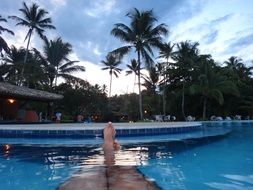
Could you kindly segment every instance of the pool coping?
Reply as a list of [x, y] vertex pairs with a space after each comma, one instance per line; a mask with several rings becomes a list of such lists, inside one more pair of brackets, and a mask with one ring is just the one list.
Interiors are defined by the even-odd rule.
[[[58, 124], [52, 123], [54, 124], [17, 124], [7, 125], [9, 124], [0, 125], [0, 137], [13, 137], [32, 138], [36, 137], [43, 138], [43, 137], [50, 138], [57, 138], [66, 137], [70, 138], [99, 137], [103, 137], [103, 130], [107, 123], [76, 123]], [[148, 123], [144, 122], [137, 122], [135, 123], [113, 123], [117, 133], [117, 136], [139, 136], [154, 135], [167, 134], [182, 133], [198, 129], [203, 125], [199, 122], [152, 122]]]

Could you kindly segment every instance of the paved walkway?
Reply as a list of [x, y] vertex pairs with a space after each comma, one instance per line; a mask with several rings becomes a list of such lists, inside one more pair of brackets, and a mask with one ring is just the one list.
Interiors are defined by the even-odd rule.
[[[0, 125], [0, 129], [5, 130], [95, 130], [99, 130], [104, 128], [106, 124], [107, 123], [55, 123], [51, 123], [49, 124], [2, 124]], [[133, 129], [152, 128], [157, 127], [161, 128], [176, 127], [186, 127], [195, 126], [199, 126], [202, 124], [199, 122], [146, 122], [148, 123], [142, 122], [137, 122], [135, 123], [113, 123], [114, 127], [117, 129]]]

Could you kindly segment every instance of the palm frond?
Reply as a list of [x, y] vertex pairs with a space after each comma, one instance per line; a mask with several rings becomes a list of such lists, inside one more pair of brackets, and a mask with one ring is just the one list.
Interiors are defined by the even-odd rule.
[[109, 53], [114, 55], [115, 56], [119, 56], [117, 57], [121, 58], [125, 55], [129, 53], [131, 50], [132, 46], [128, 45], [126, 46], [124, 46], [114, 50]]
[[210, 95], [208, 96], [213, 98], [211, 99], [214, 99], [219, 102], [220, 105], [222, 105], [224, 101], [223, 94], [221, 93], [222, 92], [216, 89], [212, 89], [214, 90], [210, 90], [208, 95]]

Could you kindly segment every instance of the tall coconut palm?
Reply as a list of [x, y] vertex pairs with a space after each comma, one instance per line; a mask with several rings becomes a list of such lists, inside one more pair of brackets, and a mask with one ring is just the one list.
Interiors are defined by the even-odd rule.
[[235, 56], [233, 56], [228, 59], [228, 60], [224, 62], [226, 66], [226, 69], [227, 67], [232, 75], [233, 75], [235, 80], [240, 83], [243, 81], [245, 82], [250, 81], [252, 74], [253, 67], [246, 67], [244, 64], [242, 59]]
[[243, 64], [242, 59], [239, 58], [235, 56], [231, 56], [228, 60], [224, 62], [227, 66], [232, 68], [235, 69], [241, 67]]
[[197, 84], [193, 84], [190, 88], [190, 92], [193, 94], [201, 94], [203, 101], [203, 118], [205, 121], [206, 117], [206, 113], [207, 101], [212, 99], [217, 101], [220, 105], [222, 105], [224, 101], [223, 94], [228, 94], [232, 95], [239, 96], [239, 92], [235, 84], [231, 81], [225, 76], [218, 72], [211, 66], [213, 61], [211, 60], [207, 60], [204, 62], [202, 62], [202, 65], [201, 72], [198, 78], [199, 79], [199, 83]]
[[169, 42], [168, 43], [164, 43], [161, 45], [158, 58], [162, 58], [166, 60], [163, 65], [163, 69], [162, 70], [164, 71], [163, 76], [164, 74], [163, 89], [163, 114], [166, 115], [166, 88], [167, 72], [167, 68], [169, 68], [169, 59], [172, 57], [173, 53], [173, 49], [174, 45], [170, 45], [172, 44]]
[[156, 91], [159, 81], [159, 72], [156, 67], [152, 67], [149, 71], [149, 75], [147, 76], [143, 76], [144, 82], [143, 86], [145, 86], [146, 87], [148, 92], [153, 95], [157, 94], [156, 93]]
[[25, 40], [29, 39], [28, 40], [26, 49], [26, 53], [24, 59], [24, 63], [26, 63], [27, 59], [29, 45], [30, 43], [31, 37], [34, 31], [43, 39], [44, 37], [44, 33], [45, 29], [55, 29], [55, 27], [50, 23], [52, 23], [51, 18], [47, 17], [46, 19], [46, 15], [49, 13], [43, 9], [39, 8], [39, 6], [35, 3], [34, 3], [29, 7], [28, 8], [25, 2], [23, 2], [23, 8], [19, 9], [19, 10], [23, 15], [24, 19], [20, 17], [16, 16], [9, 16], [9, 18], [11, 18], [17, 21], [17, 24], [15, 25], [19, 25], [24, 26], [28, 28], [28, 31], [26, 35]]
[[161, 24], [154, 26], [157, 21], [156, 17], [154, 15], [152, 10], [140, 12], [138, 9], [134, 8], [133, 10], [129, 12], [126, 16], [131, 19], [129, 27], [122, 23], [118, 23], [114, 25], [114, 27], [111, 32], [112, 35], [126, 43], [127, 44], [113, 51], [113, 53], [118, 53], [122, 56], [129, 53], [133, 49], [137, 53], [138, 71], [139, 98], [139, 106], [140, 118], [142, 121], [143, 117], [142, 99], [141, 92], [140, 79], [141, 57], [145, 61], [147, 69], [152, 67], [153, 63], [152, 56], [154, 55], [152, 48], [159, 48], [162, 40], [162, 35], [167, 35], [168, 31], [165, 24]]
[[143, 82], [142, 86], [146, 87], [146, 91], [144, 91], [146, 95], [143, 103], [144, 103], [145, 110], [147, 111], [147, 108], [148, 109], [150, 113], [157, 114], [158, 112], [161, 113], [160, 106], [161, 99], [160, 96], [158, 89], [160, 82], [160, 72], [158, 69], [157, 64], [156, 66], [149, 69], [148, 74], [149, 75], [143, 75], [142, 77], [144, 80], [144, 84]]
[[23, 59], [25, 54], [25, 50], [26, 49], [22, 48], [17, 49], [15, 46], [11, 46], [10, 50], [7, 53], [4, 59], [4, 61], [6, 64], [7, 72], [5, 76], [6, 80], [12, 83], [17, 85], [21, 85], [22, 78], [21, 75], [23, 69], [24, 71]]
[[81, 71], [85, 71], [85, 69], [83, 66], [75, 65], [78, 61], [72, 61], [68, 59], [69, 54], [72, 52], [72, 48], [71, 44], [63, 42], [61, 38], [60, 37], [54, 40], [49, 40], [45, 38], [44, 41], [45, 43], [43, 47], [43, 55], [41, 55], [37, 50], [37, 52], [44, 61], [44, 62], [46, 73], [50, 81], [50, 86], [52, 89], [53, 85], [53, 81], [55, 84], [56, 87], [57, 85], [57, 81], [58, 77], [62, 77], [64, 79], [73, 79], [77, 78], [73, 76], [72, 73], [75, 72]]
[[137, 59], [133, 59], [132, 58], [131, 63], [129, 66], [127, 63], [127, 67], [130, 69], [126, 71], [126, 75], [128, 75], [134, 73], [134, 81], [133, 92], [134, 92], [136, 81], [136, 77], [138, 74], [138, 64], [136, 60]]
[[197, 46], [200, 44], [196, 43], [192, 43], [188, 41], [186, 41], [178, 44], [177, 45], [177, 51], [175, 51], [173, 56], [171, 57], [177, 62], [173, 65], [176, 67], [175, 72], [176, 70], [176, 75], [178, 75], [179, 80], [182, 84], [182, 100], [181, 105], [182, 111], [182, 115], [185, 120], [185, 114], [184, 106], [185, 102], [185, 82], [191, 80], [191, 71], [192, 73], [194, 66], [193, 68], [194, 63], [198, 57], [198, 52]]
[[112, 77], [113, 73], [118, 79], [118, 73], [119, 75], [122, 69], [121, 69], [117, 67], [121, 64], [121, 60], [118, 57], [114, 55], [109, 53], [106, 57], [106, 59], [101, 61], [106, 67], [102, 68], [102, 70], [109, 70], [110, 78], [109, 95], [109, 97], [111, 97], [111, 93], [112, 81]]
[[[11, 46], [10, 50], [6, 54], [6, 55], [3, 60], [5, 64], [5, 80], [14, 84], [19, 85], [25, 85], [29, 87], [34, 88], [40, 86], [46, 78], [45, 77], [43, 70], [43, 66], [39, 60], [37, 59], [36, 55], [31, 52], [29, 52], [28, 56], [29, 58], [27, 64], [23, 65], [23, 59], [26, 52], [26, 50], [22, 47], [18, 49], [14, 46]], [[23, 79], [21, 76], [22, 71], [24, 71], [25, 76]]]
[[[14, 32], [8, 29], [3, 27], [3, 26], [0, 25], [0, 52], [1, 56], [3, 56], [2, 51], [3, 50], [6, 52], [10, 51], [9, 50], [9, 48], [6, 41], [4, 40], [2, 36], [1, 37], [2, 32], [7, 32], [13, 35], [14, 35]], [[7, 20], [0, 15], [0, 22], [7, 22]]]
[[239, 108], [244, 111], [250, 113], [248, 114], [253, 115], [253, 98], [252, 96], [248, 96], [247, 98], [246, 96], [242, 102], [242, 104]]

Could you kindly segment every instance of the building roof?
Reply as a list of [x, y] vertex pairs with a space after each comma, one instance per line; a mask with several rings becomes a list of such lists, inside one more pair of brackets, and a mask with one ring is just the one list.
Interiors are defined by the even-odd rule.
[[58, 100], [63, 98], [63, 95], [52, 93], [40, 90], [37, 90], [22, 86], [18, 86], [14, 85], [4, 82], [0, 82], [0, 98], [10, 98], [26, 100], [32, 100], [45, 101], [49, 101]]

